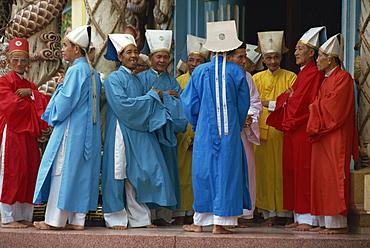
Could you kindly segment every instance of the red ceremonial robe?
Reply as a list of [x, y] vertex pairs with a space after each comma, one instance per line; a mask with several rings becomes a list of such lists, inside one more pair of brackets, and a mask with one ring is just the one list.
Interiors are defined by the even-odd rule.
[[289, 97], [290, 93], [283, 93], [277, 99], [276, 107], [275, 111], [271, 113], [267, 120], [267, 124], [274, 127], [280, 131], [284, 131], [283, 146], [283, 204], [284, 209], [293, 210], [299, 214], [310, 213], [311, 177], [311, 145], [306, 130], [309, 114], [309, 105], [314, 101], [319, 88], [324, 78], [324, 72], [319, 72], [314, 61], [311, 61], [300, 71], [297, 78], [292, 87], [294, 90], [293, 96]]
[[310, 113], [307, 129], [308, 134], [312, 143], [311, 198], [311, 211], [312, 215], [321, 215], [328, 216], [340, 214], [347, 217], [348, 208], [350, 169], [350, 164], [351, 154], [356, 161], [358, 157], [358, 144], [356, 124], [355, 102], [354, 95], [354, 84], [351, 75], [346, 71], [344, 71], [338, 66], [323, 82], [319, 90], [317, 97], [313, 103]]
[[[3, 182], [0, 202], [11, 205], [17, 201], [21, 203], [32, 203], [34, 191], [40, 160], [40, 155], [37, 138], [41, 135], [41, 129], [47, 129], [47, 123], [41, 120], [41, 116], [45, 109], [50, 98], [38, 92], [37, 87], [32, 83], [25, 79], [21, 79], [13, 70], [11, 73], [0, 77], [0, 141], [4, 137], [4, 127], [7, 126], [5, 135], [4, 158], [4, 167]], [[24, 97], [20, 97], [15, 94], [15, 91], [21, 88], [29, 88], [33, 91], [34, 101], [30, 96]]]

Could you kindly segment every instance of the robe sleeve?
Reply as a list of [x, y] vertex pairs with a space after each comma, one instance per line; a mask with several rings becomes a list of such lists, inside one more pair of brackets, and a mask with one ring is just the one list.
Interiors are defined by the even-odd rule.
[[253, 122], [258, 122], [258, 120], [261, 115], [263, 109], [259, 93], [257, 88], [253, 80], [252, 76], [248, 73], [247, 72], [246, 77], [248, 83], [250, 94], [250, 107], [248, 111], [248, 114], [253, 114]]
[[323, 74], [317, 71], [306, 74], [304, 80], [301, 85], [299, 85], [298, 89], [294, 89], [293, 95], [287, 99], [287, 105], [283, 108], [284, 114], [284, 120], [282, 124], [282, 130], [284, 131], [295, 130], [303, 124], [307, 123], [309, 115], [309, 106], [314, 100], [317, 94], [319, 88], [323, 79]]
[[178, 92], [179, 97], [175, 97], [168, 94], [167, 92], [163, 91], [163, 101], [164, 105], [168, 108], [171, 114], [171, 117], [174, 123], [174, 131], [177, 133], [181, 132], [185, 132], [186, 128], [187, 122], [182, 103], [180, 98], [182, 93], [182, 91], [181, 87], [175, 79], [171, 77], [170, 79], [172, 87], [174, 87], [170, 90], [174, 90]]
[[88, 76], [84, 70], [79, 70], [77, 67], [76, 69], [72, 67], [67, 71], [64, 81], [65, 83], [59, 85], [56, 91], [52, 97], [46, 110], [42, 117], [42, 119], [48, 122], [50, 126], [55, 126], [59, 122], [63, 122], [66, 118], [70, 116], [71, 112], [75, 109], [80, 99], [82, 87], [87, 87], [86, 83], [88, 80]]
[[[40, 128], [41, 130], [40, 110], [41, 112], [43, 107], [45, 109], [47, 102], [47, 98], [45, 98], [46, 101], [43, 106], [37, 106], [36, 101], [32, 100], [30, 96], [25, 97], [21, 97], [17, 96], [14, 92], [18, 89], [11, 81], [12, 79], [11, 75], [7, 75], [0, 78], [0, 111], [4, 114], [5, 122], [10, 130], [16, 133], [29, 132], [33, 137], [37, 137], [41, 135]], [[27, 81], [29, 84], [29, 88], [37, 95], [37, 90], [36, 86], [32, 83]], [[37, 103], [39, 102], [37, 99]]]
[[235, 73], [237, 76], [238, 74], [237, 79], [239, 84], [238, 97], [238, 114], [239, 120], [240, 130], [241, 132], [244, 127], [245, 122], [248, 112], [248, 111], [251, 105], [250, 92], [250, 90], [243, 71], [242, 70], [239, 72], [243, 72], [242, 74], [238, 73], [240, 74]]
[[195, 75], [194, 72], [188, 83], [184, 91], [181, 95], [181, 98], [185, 114], [188, 121], [192, 126], [192, 131], [195, 132], [200, 108], [200, 98], [196, 89], [195, 82], [200, 81], [201, 76], [198, 74]]
[[[121, 74], [112, 74], [105, 79], [104, 86], [107, 100], [110, 106], [121, 123], [131, 129], [139, 131], [153, 131], [159, 129], [167, 122], [168, 114], [165, 108], [161, 102], [156, 91], [150, 90], [147, 94], [136, 97], [128, 97], [125, 86], [123, 88], [122, 82]], [[130, 86], [130, 84], [139, 84], [139, 82], [133, 81], [136, 79], [128, 76], [122, 80], [130, 80], [126, 85]]]
[[326, 94], [317, 98], [313, 103], [310, 111], [310, 115], [308, 123], [307, 130], [311, 142], [313, 142], [321, 137], [321, 135], [334, 130], [341, 127], [341, 126], [349, 115], [349, 113], [353, 107], [347, 99], [353, 99], [354, 90], [353, 79], [349, 73], [341, 73], [335, 78], [328, 78], [329, 82], [323, 82], [326, 83], [334, 83], [333, 88]]

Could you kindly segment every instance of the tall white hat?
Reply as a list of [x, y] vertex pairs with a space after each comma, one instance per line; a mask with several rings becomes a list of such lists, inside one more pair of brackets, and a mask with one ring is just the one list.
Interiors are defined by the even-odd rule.
[[299, 41], [317, 50], [327, 39], [326, 31], [326, 27], [324, 26], [320, 26], [322, 27], [315, 27], [310, 29], [301, 37]]
[[329, 55], [334, 57], [338, 57], [341, 62], [343, 62], [344, 56], [344, 40], [343, 36], [339, 33], [329, 38], [319, 49], [322, 52]]
[[234, 20], [230, 21], [210, 22], [207, 22], [207, 38], [206, 42], [203, 47], [209, 51], [218, 52], [225, 52], [233, 50], [239, 47], [243, 43], [238, 38], [237, 34], [236, 25]]
[[91, 40], [91, 26], [87, 25], [85, 25], [77, 28], [76, 28], [69, 33], [65, 36], [69, 41], [78, 46], [87, 52], [89, 52]]
[[130, 34], [108, 34], [107, 52], [104, 56], [107, 60], [118, 61], [117, 55], [121, 53], [128, 45], [132, 45], [136, 46], [135, 38]]
[[149, 67], [151, 67], [151, 63], [148, 56], [145, 54], [140, 53], [139, 56], [148, 66]]
[[156, 52], [163, 51], [170, 52], [172, 40], [172, 30], [151, 30], [147, 29], [145, 34], [147, 42], [150, 50], [150, 54], [152, 54]]
[[257, 52], [262, 54], [271, 53], [276, 53], [283, 54], [289, 51], [289, 50], [285, 45], [284, 35], [284, 31], [269, 31], [265, 32], [258, 32], [258, 47], [254, 50]]
[[254, 64], [256, 65], [256, 70], [262, 70], [264, 68], [262, 62], [262, 58], [261, 60], [262, 55], [261, 54], [256, 52], [255, 50], [257, 47], [257, 46], [250, 44], [246, 44], [246, 55], [249, 60]]
[[204, 48], [204, 44], [206, 41], [206, 39], [205, 39], [188, 34], [187, 37], [187, 54], [188, 56], [192, 54], [198, 54], [202, 56], [206, 59], [207, 59], [209, 52], [208, 50]]

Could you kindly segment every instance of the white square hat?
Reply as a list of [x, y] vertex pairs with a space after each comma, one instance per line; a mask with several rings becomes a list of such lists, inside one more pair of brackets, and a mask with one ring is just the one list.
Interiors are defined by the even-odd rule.
[[343, 36], [339, 33], [329, 38], [319, 49], [322, 52], [326, 54], [334, 57], [338, 57], [341, 62], [343, 62], [344, 56], [344, 40]]
[[263, 67], [261, 56], [262, 58], [262, 54], [256, 52], [255, 50], [257, 47], [256, 45], [248, 44], [246, 44], [246, 56], [252, 63], [256, 65], [256, 70], [261, 70], [265, 67]]
[[276, 53], [283, 54], [289, 51], [289, 50], [285, 45], [284, 35], [284, 31], [269, 31], [265, 32], [258, 32], [258, 47], [254, 50], [257, 52], [262, 54], [271, 53]]
[[237, 34], [236, 25], [234, 20], [230, 21], [210, 22], [207, 22], [207, 38], [205, 43], [203, 47], [209, 51], [218, 52], [225, 52], [233, 50], [239, 47], [243, 43], [238, 38]]
[[299, 41], [317, 50], [318, 50], [321, 45], [327, 40], [326, 29], [325, 25], [320, 27], [315, 27], [310, 29], [301, 37]]
[[187, 37], [187, 56], [191, 55], [192, 54], [198, 54], [202, 56], [206, 59], [207, 59], [209, 52], [208, 50], [204, 48], [204, 44], [206, 41], [206, 39], [205, 39], [188, 34]]
[[150, 54], [161, 51], [166, 51], [170, 53], [171, 46], [172, 40], [172, 30], [151, 30], [147, 29], [145, 34], [148, 45], [150, 50]]
[[69, 41], [78, 46], [87, 52], [89, 52], [91, 41], [91, 26], [87, 25], [83, 25], [85, 26], [81, 26], [74, 29], [69, 33], [65, 36]]
[[121, 53], [128, 45], [132, 45], [136, 46], [135, 38], [130, 34], [108, 34], [107, 53], [103, 56], [108, 60], [119, 62], [118, 61], [117, 55]]

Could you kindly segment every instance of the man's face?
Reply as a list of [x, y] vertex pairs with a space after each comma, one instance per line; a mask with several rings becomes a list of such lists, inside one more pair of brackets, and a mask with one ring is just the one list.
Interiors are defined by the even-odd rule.
[[330, 57], [325, 55], [323, 52], [319, 51], [318, 52], [318, 57], [316, 61], [317, 62], [317, 66], [319, 71], [327, 71], [327, 70], [329, 67], [331, 63], [331, 59]]
[[198, 54], [190, 54], [186, 63], [187, 66], [190, 74], [192, 74], [192, 73], [197, 66], [206, 62], [204, 57]]
[[281, 61], [282, 59], [282, 55], [278, 53], [272, 52], [274, 53], [267, 53], [262, 56], [262, 60], [266, 65], [271, 72], [273, 72], [277, 70], [280, 66]]
[[145, 61], [139, 57], [138, 56], [138, 60], [137, 65], [135, 69], [133, 71], [134, 74], [138, 74], [143, 71], [145, 71], [149, 69], [149, 67]]
[[170, 56], [168, 52], [164, 51], [158, 51], [160, 52], [156, 52], [153, 54], [149, 55], [149, 59], [152, 65], [152, 69], [158, 72], [158, 73], [162, 73], [166, 68], [169, 62], [170, 58]]
[[73, 46], [71, 42], [66, 38], [64, 38], [63, 42], [63, 46], [61, 50], [63, 58], [66, 61], [72, 63], [74, 62], [76, 54], [79, 48], [78, 46]]
[[308, 46], [303, 43], [299, 41], [298, 41], [296, 45], [294, 54], [296, 58], [296, 64], [299, 65], [303, 66], [309, 63], [314, 57], [314, 49], [309, 48]]
[[19, 74], [23, 74], [30, 63], [29, 58], [29, 57], [26, 53], [17, 51], [12, 53], [8, 59], [7, 57], [7, 62], [10, 68], [15, 72]]
[[238, 65], [242, 67], [243, 70], [245, 70], [245, 67], [247, 62], [246, 53], [246, 49], [242, 48], [241, 49], [237, 49], [233, 54], [228, 56], [228, 61], [233, 62]]
[[136, 46], [132, 44], [126, 46], [122, 52], [117, 56], [119, 60], [121, 63], [121, 65], [131, 70], [133, 70], [136, 68], [138, 60], [138, 50]]

